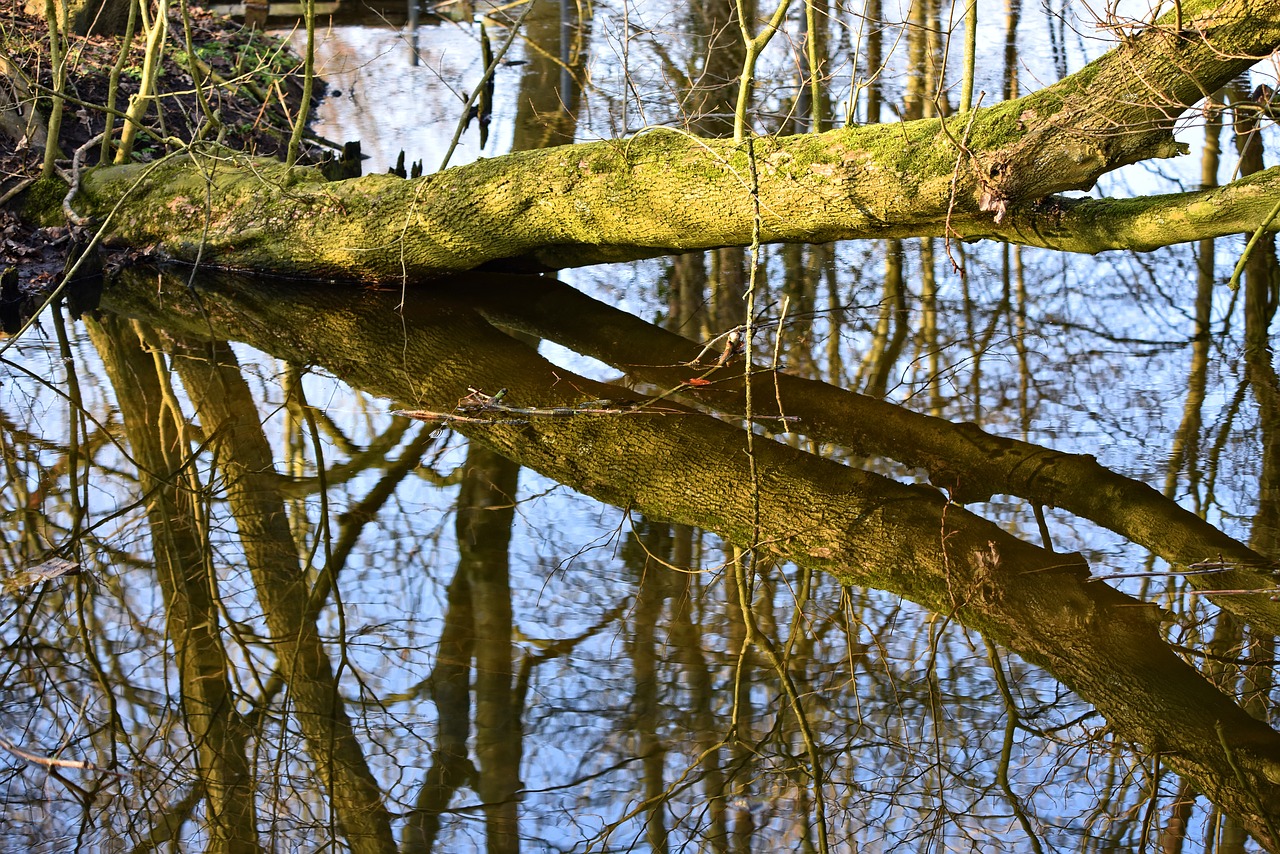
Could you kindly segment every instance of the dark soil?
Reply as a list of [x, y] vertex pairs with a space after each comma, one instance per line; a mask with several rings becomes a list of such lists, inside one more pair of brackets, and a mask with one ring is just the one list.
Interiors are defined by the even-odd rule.
[[[301, 62], [280, 40], [200, 9], [192, 9], [190, 24], [193, 53], [227, 84], [206, 83], [201, 87], [209, 110], [217, 116], [221, 128], [205, 135], [230, 148], [257, 155], [282, 157], [287, 148], [291, 122], [301, 103]], [[67, 225], [39, 228], [18, 217], [28, 186], [39, 176], [44, 153], [22, 139], [10, 139], [0, 131], [0, 272], [11, 266], [18, 270], [20, 291], [28, 295], [58, 282], [77, 234]], [[59, 171], [68, 178], [72, 152], [105, 129], [111, 70], [120, 57], [121, 37], [72, 37], [68, 49], [67, 101], [61, 125]], [[157, 82], [160, 110], [152, 107], [145, 121], [152, 134], [138, 134], [133, 159], [146, 161], [169, 152], [162, 138], [193, 139], [205, 121], [205, 111], [195, 93], [182, 18], [171, 17], [163, 70]], [[41, 89], [36, 103], [42, 117], [47, 119], [52, 101], [46, 96], [53, 82], [48, 59], [48, 29], [42, 19], [24, 14], [19, 1], [0, 5], [0, 88], [9, 84], [3, 71], [6, 58]], [[146, 44], [137, 36], [130, 42], [113, 109], [122, 112], [137, 89]], [[84, 165], [97, 163], [100, 145], [85, 149]], [[314, 92], [317, 100], [324, 88], [318, 80]], [[114, 133], [118, 139], [120, 121], [116, 119]]]

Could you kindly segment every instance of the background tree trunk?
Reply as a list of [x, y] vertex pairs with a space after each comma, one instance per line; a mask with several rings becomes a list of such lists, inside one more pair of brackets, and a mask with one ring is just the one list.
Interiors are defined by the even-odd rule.
[[[59, 23], [63, 31], [81, 35], [117, 35], [125, 32], [130, 6], [136, 2], [149, 2], [149, 0], [62, 0], [58, 3]], [[25, 10], [28, 14], [44, 16], [44, 0], [26, 0]]]

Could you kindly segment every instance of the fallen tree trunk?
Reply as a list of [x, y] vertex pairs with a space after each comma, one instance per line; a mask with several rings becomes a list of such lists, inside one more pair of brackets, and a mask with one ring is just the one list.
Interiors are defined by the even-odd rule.
[[[482, 267], [557, 268], [751, 243], [757, 227], [764, 242], [824, 242], [852, 238], [948, 235], [964, 239], [994, 238], [1085, 252], [1124, 247], [1145, 248], [1258, 228], [1280, 196], [1280, 173], [1273, 171], [1209, 193], [1125, 201], [1043, 201], [1058, 192], [1091, 188], [1100, 175], [1124, 165], [1186, 152], [1172, 134], [1178, 116], [1280, 46], [1280, 1], [1202, 0], [1126, 37], [1118, 47], [1077, 73], [1030, 96], [952, 117], [734, 143], [658, 128], [632, 138], [514, 153], [409, 181], [381, 175], [328, 184], [318, 172], [201, 149], [155, 164], [96, 169], [88, 175], [75, 206], [101, 220], [109, 240], [138, 247], [151, 245], [180, 260], [299, 276], [365, 280], [415, 279]], [[1229, 217], [1216, 210], [1222, 200], [1230, 201]]]

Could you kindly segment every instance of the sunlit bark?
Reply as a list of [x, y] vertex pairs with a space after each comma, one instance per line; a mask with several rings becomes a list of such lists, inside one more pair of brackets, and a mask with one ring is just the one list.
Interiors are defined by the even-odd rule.
[[[636, 137], [511, 154], [409, 181], [383, 175], [327, 184], [317, 172], [217, 155], [176, 158], [163, 164], [101, 169], [88, 175], [79, 210], [102, 217], [121, 205], [105, 228], [115, 242], [160, 248], [175, 257], [267, 271], [361, 279], [415, 278], [497, 263], [561, 267], [752, 243], [756, 207], [762, 212], [760, 236], [764, 242], [827, 242], [843, 238], [939, 235], [967, 238], [990, 237], [1087, 252], [1110, 248], [1142, 248], [1221, 234], [1222, 210], [1206, 211], [1202, 195], [1116, 202], [1043, 201], [1056, 192], [1090, 188], [1100, 175], [1126, 164], [1183, 153], [1172, 132], [1178, 115], [1280, 45], [1280, 0], [1186, 3], [1076, 74], [1029, 96], [949, 118], [860, 127], [738, 144], [657, 128]], [[1278, 176], [1265, 174], [1247, 185], [1216, 190], [1215, 202], [1233, 210], [1230, 231], [1257, 227], [1276, 200]], [[1150, 223], [1152, 207], [1170, 222], [1163, 234]], [[751, 193], [753, 167], [759, 179], [759, 206]], [[1069, 220], [1081, 236], [1061, 230]]]
[[[93, 34], [98, 35], [117, 34], [125, 31], [130, 6], [137, 0], [60, 0], [56, 5], [59, 24], [65, 30], [81, 35]], [[44, 12], [44, 0], [27, 0], [25, 6], [28, 13], [38, 15]]]

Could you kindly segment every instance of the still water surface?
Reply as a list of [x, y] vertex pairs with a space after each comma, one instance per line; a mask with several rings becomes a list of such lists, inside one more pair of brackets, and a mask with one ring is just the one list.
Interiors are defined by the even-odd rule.
[[[520, 406], [554, 408], [572, 388], [619, 380], [625, 369], [528, 336], [459, 297], [493, 286], [482, 277], [449, 286], [354, 290], [140, 269], [109, 281], [100, 313], [76, 322], [56, 312], [4, 353], [0, 390], [5, 485], [0, 493], [0, 542], [7, 575], [57, 556], [79, 571], [4, 592], [3, 845], [34, 850], [248, 847], [425, 851], [815, 850], [860, 851], [1130, 850], [1183, 838], [1183, 850], [1204, 850], [1231, 833], [1230, 823], [1165, 765], [1111, 733], [1103, 716], [1048, 672], [943, 614], [871, 586], [849, 586], [781, 552], [742, 550], [708, 530], [588, 496], [613, 494], [598, 477], [569, 485], [495, 453], [542, 427], [426, 424], [397, 414], [511, 386]], [[1263, 493], [1259, 412], [1244, 383], [1241, 307], [1223, 288], [1216, 294], [1198, 418], [1184, 431], [1193, 364], [1195, 255], [1186, 247], [1142, 257], [1076, 258], [960, 246], [968, 279], [960, 280], [939, 241], [932, 257], [913, 244], [905, 250], [911, 333], [885, 373], [888, 400], [1075, 454], [1155, 486], [1246, 542]], [[420, 31], [418, 64], [409, 64], [405, 34], [373, 27], [333, 29], [320, 51], [336, 92], [320, 107], [320, 134], [361, 139], [372, 170], [386, 169], [401, 149], [436, 166], [480, 67], [474, 27], [445, 25]], [[884, 246], [769, 250], [760, 259], [758, 362], [849, 388], [865, 387], [883, 295]], [[673, 327], [684, 322], [672, 298], [672, 260], [564, 272], [564, 280], [610, 307]], [[499, 76], [488, 155], [533, 143], [516, 118], [538, 81], [554, 80], [550, 103], [571, 102], [558, 71], [537, 76], [537, 57], [565, 57], [564, 44], [517, 44]], [[1175, 575], [1116, 580], [1115, 586], [1170, 609], [1173, 641], [1238, 653], [1240, 638]], [[1095, 576], [1169, 569], [1119, 535], [1048, 507], [1046, 525], [1057, 552], [1081, 551]], [[602, 85], [588, 89], [573, 136], [592, 138], [678, 108], [658, 90]], [[639, 80], [657, 80], [655, 41], [618, 39], [621, 9], [601, 6], [589, 31], [591, 81], [619, 80], [622, 47]], [[773, 427], [757, 437], [915, 482], [923, 472]], [[1028, 503], [999, 495], [969, 508], [1037, 545], [1042, 531]], [[925, 263], [937, 272], [936, 319], [928, 332], [920, 288]], [[690, 468], [688, 506], [716, 485], [713, 474]], [[636, 463], [622, 455], [594, 463], [631, 483]], [[684, 334], [704, 340], [719, 329], [708, 319], [685, 322]], [[453, 162], [480, 155], [473, 126]], [[661, 423], [678, 439], [696, 428], [673, 415]], [[655, 391], [632, 375], [614, 397]], [[681, 29], [654, 7], [643, 9], [668, 35]], [[532, 375], [556, 377], [535, 396]], [[1236, 243], [1217, 249], [1229, 269]], [[761, 101], [779, 104], [781, 81]], [[634, 33], [660, 29], [631, 18]]]

